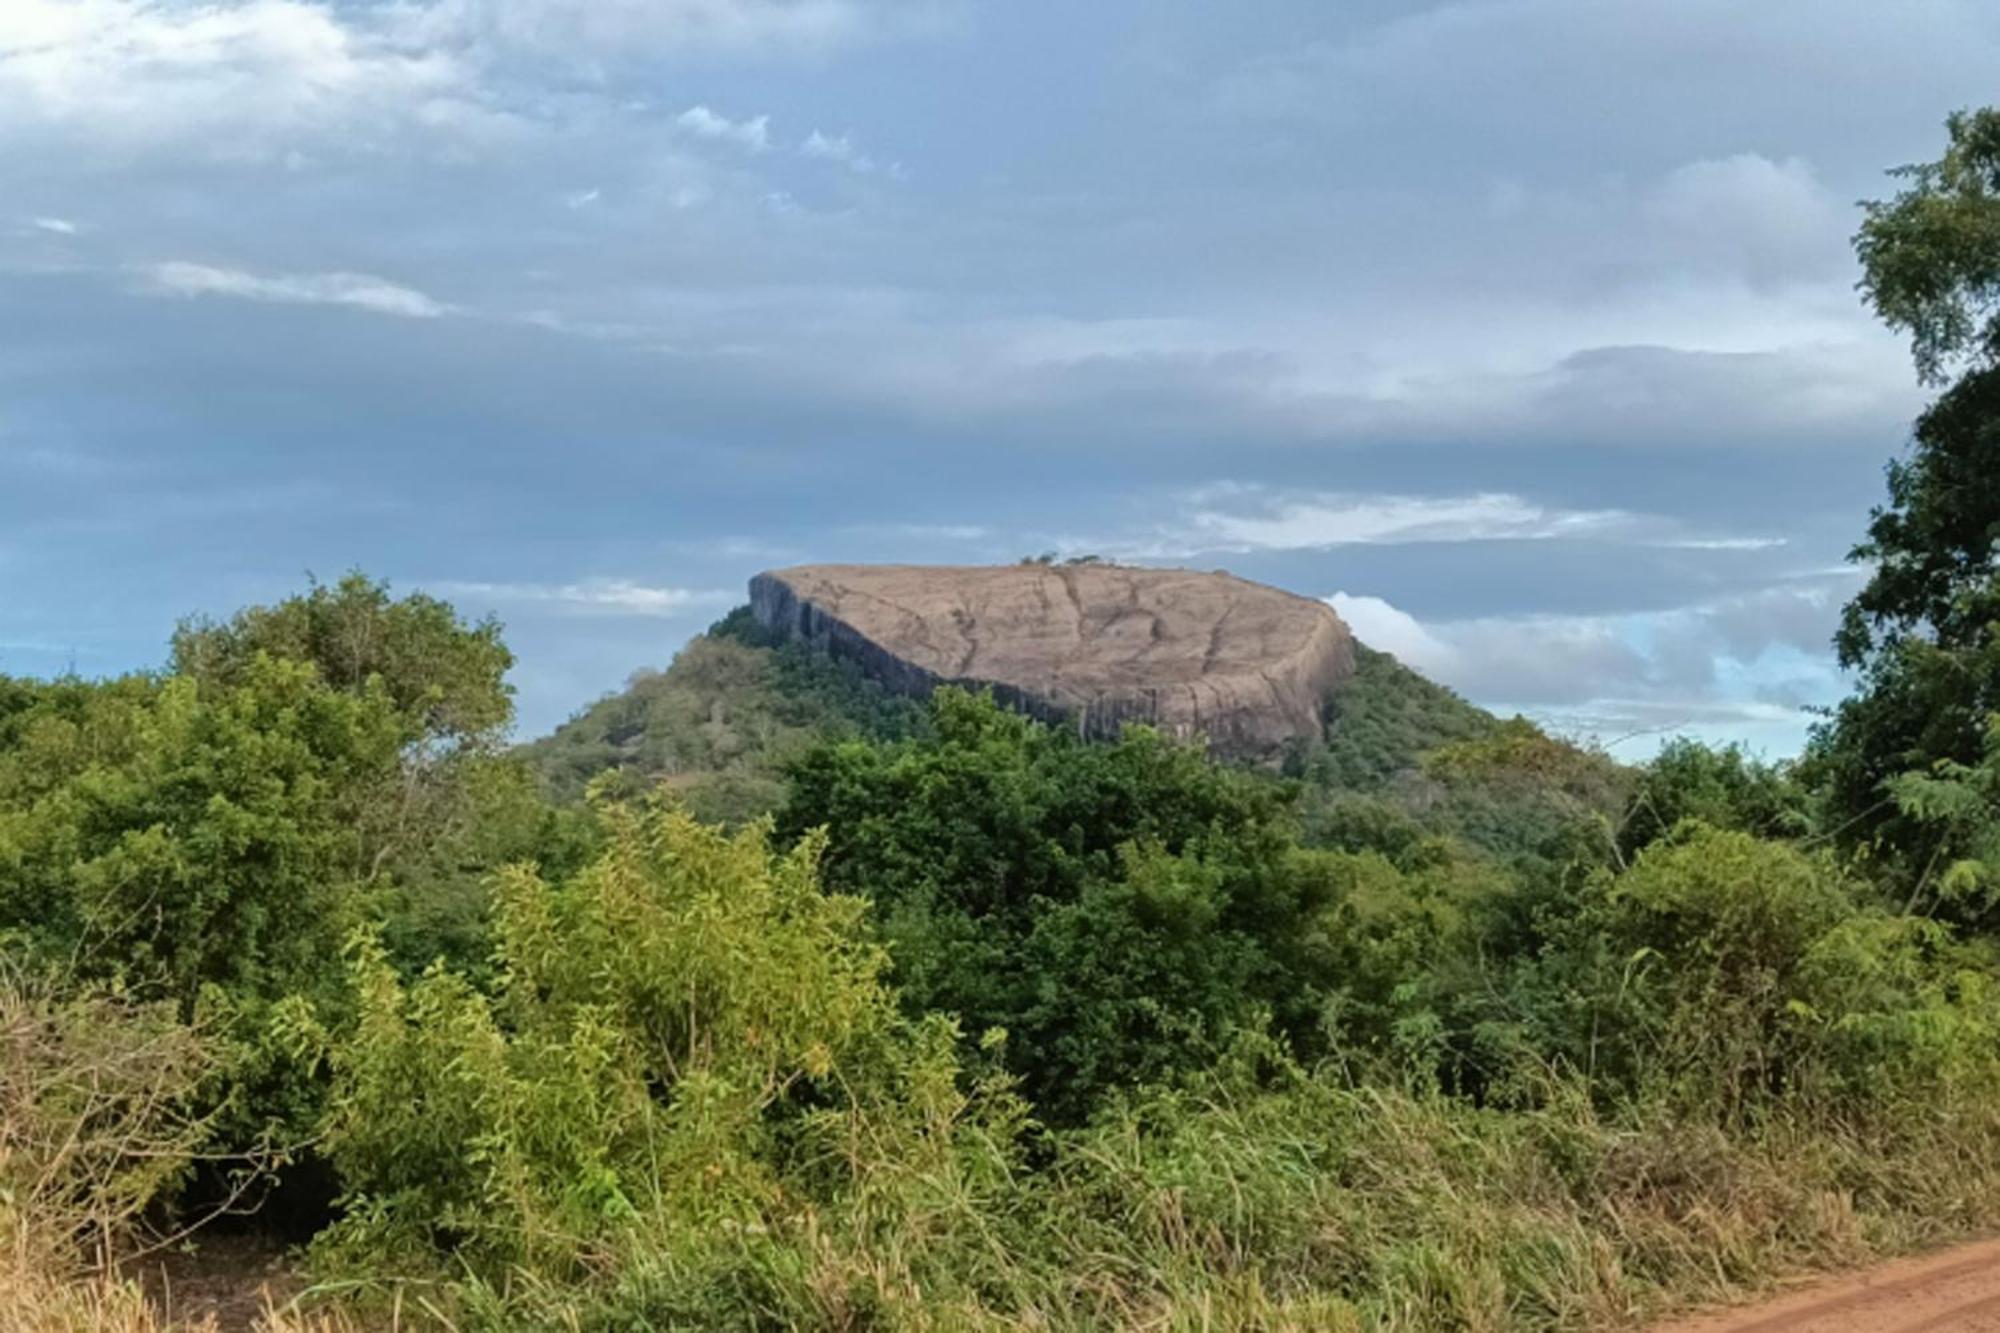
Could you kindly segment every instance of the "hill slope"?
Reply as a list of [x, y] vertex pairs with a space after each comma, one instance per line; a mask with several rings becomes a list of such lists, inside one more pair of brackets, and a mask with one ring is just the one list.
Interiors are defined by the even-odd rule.
[[779, 774], [785, 763], [821, 740], [855, 737], [891, 739], [913, 734], [924, 724], [922, 704], [886, 691], [856, 666], [820, 658], [798, 645], [780, 644], [760, 628], [744, 606], [689, 642], [666, 670], [636, 672], [624, 690], [591, 704], [548, 736], [529, 743], [521, 751], [554, 797], [575, 800], [598, 774], [617, 771], [643, 783], [664, 781], [680, 789], [694, 812], [708, 819], [736, 820], [774, 809], [783, 795]]
[[[825, 658], [796, 643], [778, 641], [741, 607], [686, 646], [666, 670], [638, 672], [625, 690], [592, 704], [553, 733], [522, 748], [553, 796], [570, 801], [600, 773], [617, 772], [638, 783], [667, 782], [700, 817], [732, 823], [773, 811], [784, 801], [784, 766], [823, 740], [852, 738], [890, 740], [921, 734], [927, 723], [923, 704], [888, 690], [858, 664]], [[1496, 852], [1531, 852], [1578, 811], [1612, 811], [1623, 801], [1624, 770], [1603, 757], [1547, 738], [1524, 722], [1504, 722], [1383, 654], [1355, 644], [1355, 671], [1325, 696], [1323, 735], [1291, 744], [1279, 769], [1304, 787], [1300, 809], [1311, 841], [1381, 843], [1387, 824], [1411, 844], [1446, 833]]]

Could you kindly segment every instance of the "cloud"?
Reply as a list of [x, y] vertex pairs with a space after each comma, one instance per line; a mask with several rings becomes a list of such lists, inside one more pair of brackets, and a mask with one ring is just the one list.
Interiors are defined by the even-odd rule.
[[0, 433], [0, 469], [80, 479], [87, 479], [112, 474], [116, 469], [107, 459], [80, 446], [72, 445], [59, 446], [18, 442]]
[[1766, 351], [1718, 352], [1655, 346], [1605, 346], [1576, 352], [1549, 369], [1524, 377], [1493, 399], [1496, 411], [1514, 418], [1508, 425], [1613, 444], [1655, 445], [1668, 438], [1693, 446], [1723, 440], [1820, 444], [1832, 430], [1859, 430], [1893, 438], [1901, 433], [1918, 397], [1903, 366], [1873, 342], [1865, 345], [1792, 347]]
[[1849, 209], [1822, 184], [1812, 167], [1797, 156], [1776, 161], [1753, 152], [1696, 160], [1672, 169], [1642, 197], [1641, 215], [1660, 229], [1663, 239], [1710, 257], [1727, 269], [1757, 284], [1823, 276], [1841, 269], [1848, 259], [1847, 238], [1853, 224]]
[[859, 525], [848, 530], [858, 535], [958, 543], [982, 541], [996, 536], [994, 530], [984, 525], [944, 523], [895, 523]]
[[941, 5], [925, 0], [588, 0], [433, 0], [411, 6], [403, 20], [406, 30], [429, 39], [464, 44], [493, 52], [573, 59], [612, 60], [696, 53], [747, 55], [817, 55], [936, 22]]
[[[541, 124], [603, 124], [609, 110], [630, 104], [601, 91], [607, 66], [676, 55], [821, 55], [860, 41], [934, 28], [952, 0], [426, 0], [351, 5], [311, 0], [6, 0], [0, 7], [0, 113], [18, 150], [32, 130], [79, 136], [125, 152], [154, 151], [171, 144], [215, 162], [301, 161], [300, 150], [362, 160], [402, 147], [425, 146], [453, 153], [510, 143]], [[682, 117], [681, 129], [762, 149], [766, 134], [763, 119], [732, 123], [698, 106]], [[590, 79], [551, 97], [553, 70], [581, 67]]]
[[1520, 710], [1568, 731], [1586, 732], [1603, 740], [1676, 731], [1727, 737], [1752, 727], [1759, 742], [1785, 752], [1796, 749], [1812, 719], [1805, 708], [1837, 699], [1846, 684], [1824, 653], [1850, 585], [1844, 572], [1783, 579], [1761, 588], [1657, 611], [1582, 615], [1519, 614], [1425, 621], [1379, 597], [1338, 592], [1326, 599], [1363, 641], [1480, 703], [1500, 711]]
[[[1989, 7], [1963, 0], [1924, 0], [1901, 7], [1891, 23], [1871, 0], [1821, 0], [1803, 22], [1800, 11], [1785, 5], [1746, 7], [1723, 0], [1628, 0], [1613, 6], [1590, 0], [1445, 0], [1441, 3], [1379, 7], [1380, 16], [1324, 27], [1302, 41], [1295, 35], [1225, 69], [1212, 88], [1211, 105], [1225, 115], [1261, 121], [1313, 123], [1371, 138], [1390, 128], [1477, 162], [1499, 147], [1517, 159], [1563, 160], [1602, 142], [1601, 125], [1574, 113], [1577, 105], [1614, 106], [1628, 160], [1691, 138], [1714, 138], [1717, 127], [1753, 122], [1781, 142], [1816, 135], [1824, 142], [1882, 131], [1913, 109], [1933, 119], [1955, 101], [1932, 90], [1990, 74], [2000, 30]], [[1844, 90], [1830, 100], [1800, 98], [1800, 88]]]
[[400, 47], [383, 31], [339, 10], [303, 0], [243, 0], [195, 6], [147, 0], [8, 0], [0, 9], [0, 114], [17, 138], [30, 126], [82, 132], [134, 150], [178, 139], [215, 158], [265, 155], [303, 135], [380, 134], [397, 126], [466, 124], [488, 118], [470, 68], [452, 51]]
[[865, 175], [884, 170], [892, 177], [900, 179], [907, 173], [899, 163], [891, 163], [885, 168], [872, 157], [859, 149], [849, 134], [830, 136], [815, 128], [800, 145], [799, 152], [806, 157], [837, 163], [856, 173]]
[[465, 582], [447, 582], [434, 585], [447, 594], [506, 603], [542, 604], [571, 612], [623, 616], [671, 617], [688, 611], [732, 605], [738, 600], [736, 594], [720, 590], [696, 590], [677, 587], [648, 585], [625, 579], [596, 579], [564, 584]]
[[271, 303], [344, 306], [402, 318], [431, 319], [451, 313], [452, 308], [419, 291], [373, 276], [350, 273], [328, 273], [261, 276], [238, 270], [177, 261], [153, 265], [146, 273], [156, 290], [184, 296], [226, 296]]
[[1378, 597], [1336, 592], [1325, 599], [1359, 639], [1372, 648], [1392, 654], [1401, 662], [1425, 674], [1442, 678], [1457, 674], [1457, 650], [1424, 627], [1416, 618]]
[[31, 226], [44, 232], [64, 236], [76, 236], [80, 230], [79, 225], [72, 221], [57, 217], [43, 216], [30, 219]]
[[1494, 493], [1455, 497], [1366, 496], [1323, 493], [1296, 495], [1273, 494], [1261, 488], [1227, 484], [1194, 493], [1198, 507], [1188, 517], [1192, 540], [1207, 550], [1299, 550], [1367, 543], [1453, 542], [1492, 540], [1533, 540], [1590, 535], [1633, 524], [1633, 515], [1621, 510], [1567, 511], [1536, 504], [1515, 495]]
[[1783, 536], [1690, 534], [1681, 520], [1613, 508], [1577, 508], [1538, 502], [1507, 491], [1435, 496], [1285, 490], [1257, 484], [1226, 482], [1197, 487], [1174, 497], [1175, 514], [1144, 532], [1055, 539], [1054, 546], [1064, 553], [1086, 552], [1137, 559], [1182, 559], [1219, 553], [1306, 552], [1360, 546], [1562, 541], [1703, 551], [1760, 551], [1785, 546]]
[[702, 139], [729, 143], [751, 152], [764, 152], [770, 147], [769, 118], [766, 114], [739, 121], [733, 121], [713, 111], [705, 105], [698, 104], [687, 109], [676, 118], [676, 124], [690, 134]]

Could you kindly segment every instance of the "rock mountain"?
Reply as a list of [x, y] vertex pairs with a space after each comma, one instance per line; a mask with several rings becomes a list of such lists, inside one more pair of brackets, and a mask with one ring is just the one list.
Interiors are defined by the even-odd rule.
[[1226, 574], [1081, 563], [974, 567], [834, 565], [802, 566], [758, 574], [750, 584], [752, 614], [767, 632], [834, 658], [851, 660], [889, 689], [916, 696], [947, 683], [990, 688], [1003, 702], [1046, 719], [1073, 723], [1088, 735], [1112, 735], [1126, 722], [1144, 722], [1180, 737], [1205, 736], [1215, 751], [1233, 757], [1265, 757], [1293, 738], [1320, 738], [1326, 695], [1355, 672], [1355, 644], [1346, 626], [1327, 605]]

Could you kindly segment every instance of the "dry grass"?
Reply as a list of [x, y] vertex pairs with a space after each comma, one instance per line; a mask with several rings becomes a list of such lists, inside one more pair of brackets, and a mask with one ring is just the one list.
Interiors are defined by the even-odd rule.
[[[42, 1265], [22, 1266], [18, 1257], [0, 1272], [0, 1333], [233, 1333], [210, 1316], [182, 1318], [149, 1299], [138, 1283], [97, 1273], [63, 1279], [51, 1276]], [[268, 1308], [243, 1333], [362, 1333], [363, 1326], [335, 1313]], [[392, 1333], [399, 1323], [367, 1325], [371, 1332]]]

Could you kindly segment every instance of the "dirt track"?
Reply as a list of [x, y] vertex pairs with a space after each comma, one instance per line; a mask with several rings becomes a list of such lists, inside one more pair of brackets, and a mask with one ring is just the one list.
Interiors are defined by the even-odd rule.
[[2000, 1333], [2000, 1240], [1992, 1240], [1884, 1265], [1853, 1276], [1829, 1279], [1758, 1304], [1677, 1321], [1654, 1328], [1653, 1333], [1991, 1333]]

